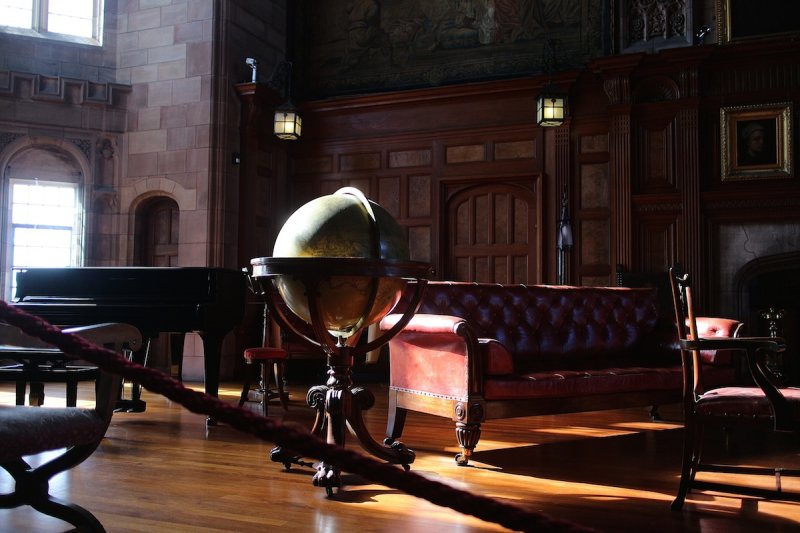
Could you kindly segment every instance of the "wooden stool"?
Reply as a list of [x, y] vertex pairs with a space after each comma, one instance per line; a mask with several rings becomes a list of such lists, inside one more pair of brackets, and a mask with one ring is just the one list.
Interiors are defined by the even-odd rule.
[[[261, 366], [260, 373], [260, 384], [258, 390], [261, 394], [262, 415], [268, 416], [268, 401], [273, 398], [278, 398], [284, 410], [288, 410], [288, 395], [284, 390], [284, 370], [287, 353], [285, 349], [272, 347], [245, 348], [244, 355], [245, 362], [249, 365], [257, 364]], [[249, 372], [245, 379], [239, 403], [240, 408], [248, 399], [252, 380], [252, 372]], [[269, 388], [271, 378], [274, 373], [277, 392]]]

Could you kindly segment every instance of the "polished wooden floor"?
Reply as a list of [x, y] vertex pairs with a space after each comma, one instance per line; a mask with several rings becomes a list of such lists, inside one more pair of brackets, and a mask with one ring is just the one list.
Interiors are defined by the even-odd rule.
[[[74, 469], [53, 479], [52, 493], [92, 510], [110, 532], [260, 532], [268, 530], [329, 533], [342, 531], [375, 532], [391, 531], [450, 532], [505, 531], [503, 528], [350, 475], [343, 475], [346, 486], [329, 498], [311, 483], [312, 469], [300, 467], [287, 471], [267, 457], [272, 445], [223, 425], [206, 429], [203, 416], [193, 414], [167, 400], [145, 391], [146, 412], [115, 414], [105, 440], [92, 457]], [[411, 412], [402, 441], [417, 452], [414, 471], [454, 486], [604, 531], [782, 532], [800, 530], [800, 505], [714, 495], [690, 494], [684, 512], [670, 512], [669, 505], [676, 489], [682, 431], [676, 405], [661, 409], [666, 421], [651, 423], [644, 408], [487, 422], [471, 467], [458, 467], [452, 459], [456, 451], [454, 430], [450, 421]], [[0, 511], [0, 532], [62, 532], [70, 526], [26, 508]], [[305, 386], [291, 387], [290, 411], [285, 414], [276, 406], [270, 412], [286, 421], [309, 426], [312, 414], [305, 404]], [[385, 422], [385, 385], [371, 385], [379, 402], [368, 414], [368, 424], [375, 437], [381, 436]], [[769, 442], [773, 454], [785, 462], [800, 462], [787, 441]], [[58, 385], [48, 385], [45, 406], [63, 405], [63, 392]], [[757, 443], [745, 437], [735, 447], [745, 463]], [[239, 383], [222, 384], [220, 397], [236, 402]], [[0, 403], [13, 404], [12, 384], [1, 384]], [[88, 405], [91, 399], [89, 387], [81, 387], [79, 403]], [[0, 477], [0, 490], [7, 491], [12, 483], [4, 471]], [[798, 483], [784, 481], [784, 488], [798, 488]]]

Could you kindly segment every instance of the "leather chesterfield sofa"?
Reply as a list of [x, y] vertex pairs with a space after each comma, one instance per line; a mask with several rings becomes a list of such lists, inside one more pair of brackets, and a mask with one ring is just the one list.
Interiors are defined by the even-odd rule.
[[[628, 288], [519, 285], [435, 281], [428, 284], [418, 311], [407, 326], [389, 342], [390, 375], [387, 444], [400, 438], [408, 410], [450, 418], [454, 423], [461, 452], [455, 457], [459, 465], [467, 465], [480, 437], [481, 423], [493, 419], [643, 406], [656, 406], [681, 401], [682, 373], [674, 318], [660, 311], [655, 288]], [[731, 383], [736, 379], [735, 363], [730, 353], [703, 352], [701, 356], [710, 369], [706, 376], [708, 386]], [[703, 317], [698, 322], [700, 336], [737, 336], [743, 324], [733, 320]], [[391, 328], [401, 315], [389, 314], [379, 324], [382, 330]], [[396, 310], [406, 304], [402, 299]]]

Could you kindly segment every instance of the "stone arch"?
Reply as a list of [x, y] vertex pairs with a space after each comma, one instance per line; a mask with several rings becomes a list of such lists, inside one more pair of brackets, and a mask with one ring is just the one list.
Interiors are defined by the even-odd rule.
[[3, 186], [0, 192], [0, 200], [5, 212], [8, 179], [16, 177], [55, 179], [63, 181], [64, 171], [70, 172], [74, 178], [74, 182], [80, 183], [83, 188], [83, 207], [89, 206], [86, 185], [92, 182], [92, 175], [90, 162], [78, 146], [67, 140], [40, 136], [25, 136], [7, 145], [0, 153], [0, 174], [3, 180]]
[[121, 187], [120, 196], [122, 227], [120, 232], [126, 239], [126, 256], [127, 264], [133, 264], [135, 260], [136, 247], [135, 238], [137, 223], [137, 217], [141, 212], [142, 206], [146, 208], [148, 203], [160, 198], [174, 201], [181, 217], [185, 213], [197, 210], [196, 191], [193, 189], [186, 189], [178, 183], [164, 177], [142, 179], [130, 186]]
[[158, 195], [153, 195], [138, 204], [135, 216], [134, 239], [134, 257], [133, 264], [140, 266], [177, 266], [180, 220], [180, 210], [176, 201], [168, 196]]
[[[44, 136], [22, 136], [9, 143], [0, 150], [0, 176], [2, 180], [0, 188], [0, 214], [2, 222], [2, 231], [7, 231], [8, 216], [9, 184], [12, 179], [36, 179], [77, 184], [81, 195], [82, 217], [80, 226], [82, 250], [85, 258], [86, 250], [93, 244], [86, 238], [90, 235], [87, 230], [91, 222], [88, 215], [91, 198], [90, 193], [93, 176], [88, 156], [77, 144], [69, 140]], [[4, 238], [5, 245], [0, 252], [0, 286], [8, 289], [9, 253], [11, 243]]]

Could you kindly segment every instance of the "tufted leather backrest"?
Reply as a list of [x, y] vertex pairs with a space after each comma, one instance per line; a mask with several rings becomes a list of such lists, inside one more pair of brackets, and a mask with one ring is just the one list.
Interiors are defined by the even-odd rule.
[[607, 366], [615, 359], [625, 359], [635, 352], [638, 358], [642, 358], [643, 344], [649, 345], [649, 354], [657, 365], [659, 356], [663, 356], [674, 334], [659, 316], [657, 293], [651, 288], [578, 287], [433, 281], [428, 284], [418, 313], [454, 315], [465, 319], [480, 337], [496, 339], [514, 354], [515, 364], [523, 368], [534, 359], [537, 368], [542, 369], [550, 361], [561, 368], [571, 360], [585, 369], [587, 361], [596, 360], [598, 365]]

